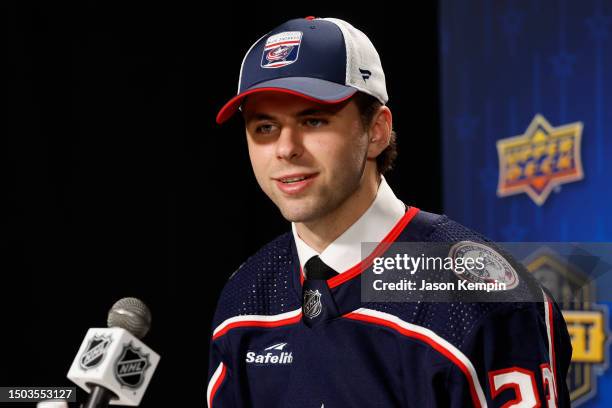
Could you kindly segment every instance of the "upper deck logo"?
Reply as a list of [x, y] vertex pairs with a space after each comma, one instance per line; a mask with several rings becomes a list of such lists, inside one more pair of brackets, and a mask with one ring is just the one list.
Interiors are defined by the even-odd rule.
[[149, 355], [142, 352], [141, 349], [133, 346], [131, 342], [125, 345], [122, 353], [116, 362], [114, 371], [116, 379], [120, 384], [130, 388], [139, 388], [145, 377], [145, 371], [150, 366]]
[[499, 159], [499, 178], [497, 194], [501, 197], [522, 193], [526, 193], [538, 206], [543, 204], [555, 186], [583, 179], [580, 147], [583, 126], [581, 122], [577, 122], [554, 128], [546, 120], [542, 115], [536, 114], [531, 123], [524, 134], [500, 140], [496, 143]]
[[302, 37], [302, 32], [298, 31], [292, 31], [290, 32], [283, 32], [269, 37], [265, 44], [262, 56], [261, 65], [262, 68], [278, 68], [286, 66], [297, 61]]
[[312, 319], [320, 315], [322, 310], [321, 293], [317, 290], [306, 290], [304, 293], [304, 297], [303, 312], [305, 316]]
[[89, 341], [85, 351], [84, 351], [79, 360], [79, 365], [84, 371], [98, 366], [104, 359], [107, 350], [112, 341], [111, 335], [94, 335]]

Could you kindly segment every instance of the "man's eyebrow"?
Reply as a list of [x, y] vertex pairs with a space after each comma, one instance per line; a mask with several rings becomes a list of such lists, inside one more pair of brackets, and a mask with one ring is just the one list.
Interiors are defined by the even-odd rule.
[[248, 122], [258, 120], [272, 120], [276, 119], [272, 116], [262, 113], [255, 113], [251, 114], [246, 114], [245, 117], [246, 122]]

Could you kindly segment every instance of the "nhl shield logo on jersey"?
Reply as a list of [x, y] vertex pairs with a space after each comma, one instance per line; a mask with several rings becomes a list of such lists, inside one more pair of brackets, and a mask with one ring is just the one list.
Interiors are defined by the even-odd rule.
[[[506, 290], [512, 289], [519, 285], [519, 278], [517, 272], [503, 256], [496, 251], [485, 244], [469, 241], [462, 241], [453, 245], [450, 250], [448, 256], [453, 259], [453, 263], [455, 267], [453, 270], [457, 276], [469, 282], [478, 283], [503, 283]], [[465, 259], [472, 259], [474, 262], [474, 267], [463, 267], [459, 268], [459, 265], [467, 265]], [[485, 267], [478, 267], [481, 263]]]
[[283, 32], [269, 37], [265, 44], [262, 56], [261, 65], [262, 68], [281, 68], [297, 61], [302, 38], [302, 32], [298, 31], [293, 31], [289, 32]]
[[305, 290], [304, 295], [303, 312], [306, 317], [312, 319], [320, 315], [322, 310], [321, 293], [317, 290]]
[[144, 381], [146, 369], [150, 366], [149, 355], [144, 353], [130, 342], [125, 345], [122, 353], [115, 363], [114, 371], [117, 381], [122, 385], [131, 388], [139, 388], [143, 381]]
[[497, 194], [501, 197], [522, 193], [526, 193], [538, 205], [542, 205], [555, 187], [563, 184], [581, 180], [583, 176], [580, 151], [582, 130], [583, 126], [581, 122], [574, 123], [554, 128], [546, 120], [542, 115], [536, 114], [524, 135], [502, 139], [497, 142], [497, 148], [499, 159], [499, 177]]
[[84, 351], [79, 360], [79, 364], [82, 369], [85, 370], [91, 369], [99, 365], [104, 359], [107, 350], [112, 341], [111, 335], [94, 335], [89, 341], [85, 351]]

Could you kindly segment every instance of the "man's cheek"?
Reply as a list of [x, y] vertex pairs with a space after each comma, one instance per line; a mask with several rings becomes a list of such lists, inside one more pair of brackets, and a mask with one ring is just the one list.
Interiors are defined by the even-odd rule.
[[270, 189], [270, 186], [267, 185], [267, 181], [269, 181], [274, 182], [268, 177], [267, 177], [261, 169], [255, 166], [253, 167], [254, 175], [259, 185], [262, 189], [267, 195]]

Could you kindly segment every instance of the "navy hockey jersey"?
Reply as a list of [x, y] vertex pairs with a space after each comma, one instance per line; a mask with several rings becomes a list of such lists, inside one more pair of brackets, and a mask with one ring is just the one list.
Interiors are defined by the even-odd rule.
[[[529, 273], [514, 263], [522, 284], [536, 285], [541, 294], [539, 302], [428, 302], [362, 302], [360, 278], [363, 271], [371, 267], [371, 256], [343, 273], [322, 282], [319, 289], [320, 301], [325, 313], [320, 325], [305, 324], [303, 294], [304, 278], [291, 232], [278, 237], [249, 258], [228, 281], [220, 297], [214, 318], [206, 399], [209, 407], [276, 407], [319, 408], [379, 407], [569, 407], [569, 395], [565, 380], [571, 357], [570, 339], [561, 312], [549, 293], [537, 285]], [[484, 237], [443, 216], [429, 213], [411, 207], [371, 255], [383, 254], [392, 242], [487, 242]], [[512, 296], [513, 290], [507, 290], [502, 296]]]

